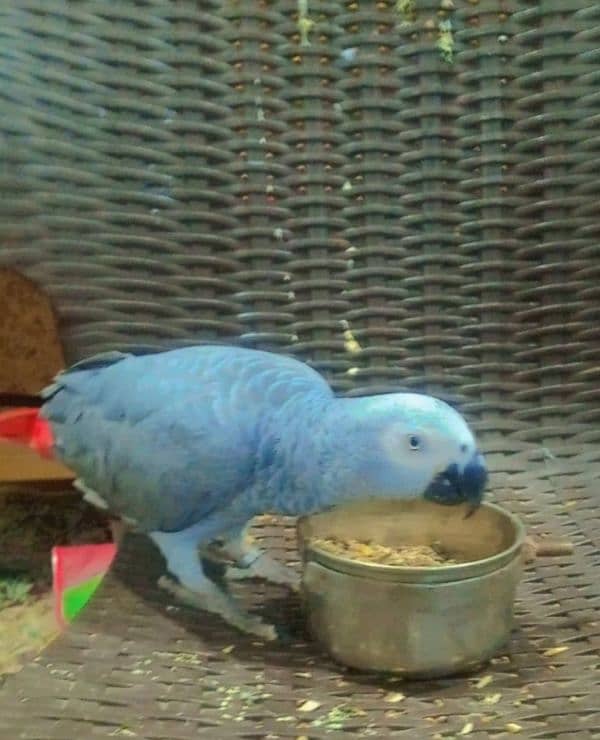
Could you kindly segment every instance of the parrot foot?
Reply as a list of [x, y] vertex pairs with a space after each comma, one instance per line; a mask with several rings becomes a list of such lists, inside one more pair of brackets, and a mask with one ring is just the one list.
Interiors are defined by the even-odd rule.
[[158, 586], [172, 595], [180, 602], [188, 606], [213, 613], [220, 616], [229, 624], [244, 633], [254, 635], [266, 641], [272, 641], [280, 638], [276, 627], [253, 615], [247, 613], [227, 594], [210, 581], [206, 581], [202, 591], [192, 590], [163, 575], [158, 582]]
[[262, 579], [278, 585], [284, 585], [296, 592], [300, 590], [300, 579], [294, 570], [276, 561], [268, 554], [254, 544], [254, 540], [248, 533], [249, 525], [245, 523], [243, 527], [232, 530], [224, 539], [221, 548], [221, 554], [233, 562], [226, 568], [225, 577], [230, 580]]
[[262, 579], [278, 585], [283, 585], [298, 593], [300, 589], [300, 580], [298, 574], [291, 568], [278, 562], [272, 558], [265, 552], [261, 552], [254, 561], [245, 567], [233, 566], [229, 566], [226, 571], [225, 577], [229, 580]]

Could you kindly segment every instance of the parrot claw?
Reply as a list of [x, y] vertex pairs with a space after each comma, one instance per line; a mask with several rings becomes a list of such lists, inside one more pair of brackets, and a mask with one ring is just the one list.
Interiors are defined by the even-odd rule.
[[254, 635], [266, 641], [273, 641], [279, 639], [278, 629], [273, 625], [265, 622], [258, 617], [246, 613], [233, 599], [214, 584], [207, 581], [203, 591], [192, 590], [183, 586], [167, 576], [162, 576], [158, 582], [158, 586], [173, 596], [181, 603], [188, 606], [220, 615], [227, 623], [244, 633]]
[[296, 572], [290, 567], [280, 564], [265, 553], [261, 553], [252, 563], [245, 567], [229, 566], [226, 571], [225, 577], [229, 580], [262, 579], [278, 585], [286, 586], [296, 593], [300, 591], [300, 579]]

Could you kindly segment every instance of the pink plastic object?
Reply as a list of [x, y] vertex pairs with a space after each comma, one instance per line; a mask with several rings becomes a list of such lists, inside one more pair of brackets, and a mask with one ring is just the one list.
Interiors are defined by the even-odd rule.
[[85, 606], [99, 585], [112, 563], [117, 550], [116, 545], [112, 543], [75, 546], [56, 546], [52, 550], [53, 587], [55, 599], [55, 611], [57, 622], [61, 628], [66, 627]]

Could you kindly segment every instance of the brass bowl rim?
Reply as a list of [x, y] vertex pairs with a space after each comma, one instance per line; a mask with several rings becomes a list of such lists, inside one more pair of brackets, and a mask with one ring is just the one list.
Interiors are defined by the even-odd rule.
[[513, 528], [514, 540], [509, 547], [489, 557], [450, 565], [436, 566], [417, 566], [389, 565], [356, 560], [334, 554], [316, 547], [302, 536], [303, 522], [309, 520], [309, 516], [300, 518], [297, 523], [298, 538], [305, 550], [304, 561], [308, 559], [305, 554], [310, 553], [313, 559], [326, 567], [352, 575], [368, 576], [390, 580], [400, 580], [428, 582], [447, 582], [461, 580], [483, 575], [498, 570], [514, 559], [523, 546], [526, 534], [525, 526], [519, 517], [503, 507], [490, 502], [483, 502], [481, 506], [495, 511], [509, 521]]

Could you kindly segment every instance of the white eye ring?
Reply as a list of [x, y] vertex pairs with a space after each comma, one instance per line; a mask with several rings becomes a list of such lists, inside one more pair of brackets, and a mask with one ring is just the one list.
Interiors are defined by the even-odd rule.
[[409, 446], [411, 450], [416, 451], [420, 449], [421, 445], [421, 441], [420, 437], [414, 434], [410, 434], [408, 440]]

